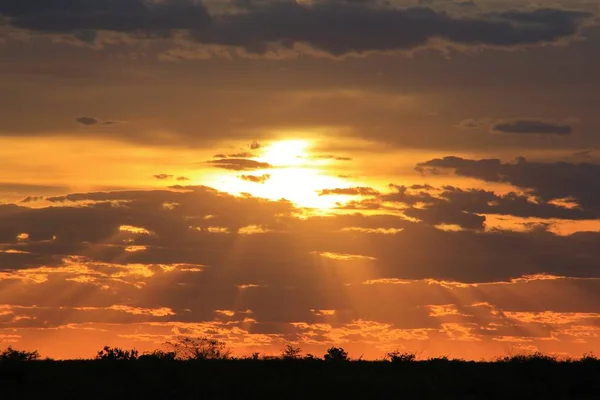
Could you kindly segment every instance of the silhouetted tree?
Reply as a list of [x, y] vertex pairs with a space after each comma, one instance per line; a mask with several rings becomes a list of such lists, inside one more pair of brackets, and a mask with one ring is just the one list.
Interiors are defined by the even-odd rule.
[[10, 346], [4, 350], [0, 354], [0, 362], [12, 362], [31, 361], [40, 360], [40, 354], [36, 351], [28, 352], [30, 351], [16, 350]]
[[295, 347], [291, 345], [287, 345], [285, 349], [282, 352], [282, 358], [285, 360], [295, 360], [300, 358], [301, 350], [299, 347]]
[[126, 350], [116, 347], [112, 347], [106, 346], [98, 352], [95, 358], [96, 360], [119, 361], [126, 361], [137, 360], [139, 352], [135, 349], [130, 350]]
[[169, 341], [165, 343], [176, 355], [176, 359], [189, 360], [203, 360], [226, 359], [231, 358], [231, 351], [226, 348], [226, 343], [217, 340], [204, 337], [197, 338], [187, 337], [179, 337], [173, 342]]
[[329, 361], [348, 361], [348, 354], [343, 348], [339, 347], [332, 347], [330, 348], [329, 348], [324, 356], [324, 360]]

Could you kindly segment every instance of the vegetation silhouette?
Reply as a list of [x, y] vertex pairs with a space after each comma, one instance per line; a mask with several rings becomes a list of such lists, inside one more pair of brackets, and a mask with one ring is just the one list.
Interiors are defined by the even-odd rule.
[[11, 347], [0, 352], [0, 399], [52, 398], [71, 399], [219, 399], [266, 398], [305, 399], [309, 397], [324, 398], [411, 399], [504, 399], [508, 398], [549, 399], [597, 399], [600, 392], [600, 359], [589, 353], [580, 358], [559, 358], [541, 353], [507, 355], [490, 361], [468, 361], [443, 357], [422, 359], [415, 353], [395, 351], [389, 352], [380, 360], [370, 361], [353, 358], [341, 347], [330, 347], [321, 358], [311, 354], [303, 355], [300, 347], [287, 345], [278, 356], [255, 354], [236, 358], [224, 342], [210, 338], [178, 337], [165, 343], [162, 349], [140, 354], [138, 350], [106, 346], [91, 359], [69, 360], [42, 359], [37, 351], [17, 350]]
[[332, 347], [327, 350], [327, 352], [324, 356], [324, 360], [327, 361], [349, 361], [348, 354], [343, 348], [339, 347]]

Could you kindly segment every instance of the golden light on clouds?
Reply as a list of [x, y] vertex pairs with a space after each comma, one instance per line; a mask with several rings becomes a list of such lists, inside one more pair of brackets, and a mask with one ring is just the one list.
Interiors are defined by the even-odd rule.
[[[310, 140], [290, 139], [276, 141], [258, 150], [260, 154], [251, 159], [255, 161], [268, 164], [272, 167], [257, 170], [244, 174], [245, 179], [241, 179], [239, 173], [227, 172], [215, 175], [207, 181], [208, 185], [229, 193], [238, 195], [246, 193], [253, 196], [273, 200], [285, 199], [300, 207], [304, 207], [325, 210], [334, 207], [339, 203], [344, 203], [350, 200], [352, 196], [342, 195], [320, 196], [318, 192], [331, 188], [348, 188], [357, 184], [335, 175], [334, 159], [320, 156], [312, 151], [312, 144]], [[256, 179], [248, 178], [250, 176]]]
[[[329, 345], [343, 345], [353, 356], [380, 357], [383, 349], [429, 350], [431, 354], [476, 358], [501, 354], [506, 343], [524, 341], [542, 351], [569, 351], [575, 356], [600, 345], [600, 301], [600, 120], [592, 105], [600, 103], [599, 61], [600, 30], [586, 23], [597, 20], [598, 10], [591, 0], [564, 0], [541, 11], [523, 0], [477, 2], [477, 7], [457, 7], [457, 1], [397, 2], [378, 8], [367, 2], [299, 0], [284, 14], [278, 2], [266, 1], [242, 8], [209, 1], [131, 0], [140, 5], [116, 28], [113, 19], [128, 10], [116, 0], [49, 2], [43, 8], [22, 0], [17, 7], [1, 7], [0, 61], [0, 87], [12, 95], [0, 97], [0, 306], [0, 338], [36, 347], [44, 355], [93, 355], [99, 345], [132, 346], [181, 334], [216, 335], [241, 352], [280, 351], [289, 339], [306, 351], [320, 352]], [[180, 27], [203, 22], [187, 15], [206, 15], [206, 36]], [[361, 31], [365, 21], [383, 28]], [[149, 19], [157, 1], [162, 14]], [[100, 31], [84, 27], [91, 17]], [[141, 20], [148, 35], [136, 35]], [[452, 51], [452, 58], [439, 52], [441, 46]], [[541, 71], [533, 80], [527, 71]]]

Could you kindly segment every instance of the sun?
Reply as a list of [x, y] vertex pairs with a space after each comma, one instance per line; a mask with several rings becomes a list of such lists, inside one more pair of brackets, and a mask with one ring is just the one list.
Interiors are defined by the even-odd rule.
[[[331, 160], [320, 158], [311, 152], [312, 143], [308, 140], [295, 139], [277, 141], [265, 146], [253, 160], [268, 163], [271, 167], [258, 170], [232, 173], [222, 173], [215, 177], [213, 181], [208, 183], [212, 187], [233, 194], [247, 193], [253, 196], [275, 200], [285, 199], [300, 207], [324, 210], [336, 207], [339, 202], [345, 202], [349, 200], [349, 196], [324, 196], [319, 193], [325, 189], [351, 187], [350, 182], [336, 176]], [[242, 179], [242, 175], [262, 178], [260, 183]]]
[[310, 143], [305, 140], [286, 140], [282, 141], [276, 142], [266, 147], [264, 153], [256, 159], [259, 161], [265, 162], [278, 167], [303, 165], [301, 164], [305, 163], [309, 155], [308, 150]]

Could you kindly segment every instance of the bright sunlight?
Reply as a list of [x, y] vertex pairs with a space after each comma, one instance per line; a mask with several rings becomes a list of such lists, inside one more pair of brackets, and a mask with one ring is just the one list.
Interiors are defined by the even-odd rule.
[[207, 184], [221, 190], [237, 195], [247, 193], [253, 196], [275, 200], [286, 199], [301, 207], [314, 208], [325, 210], [335, 207], [337, 203], [347, 202], [351, 197], [338, 195], [320, 196], [319, 192], [324, 189], [333, 188], [347, 188], [353, 186], [351, 182], [333, 175], [329, 175], [328, 167], [334, 161], [327, 159], [320, 158], [310, 152], [311, 144], [308, 140], [282, 140], [270, 144], [261, 149], [254, 160], [270, 164], [273, 167], [246, 172], [222, 173], [214, 176]]

